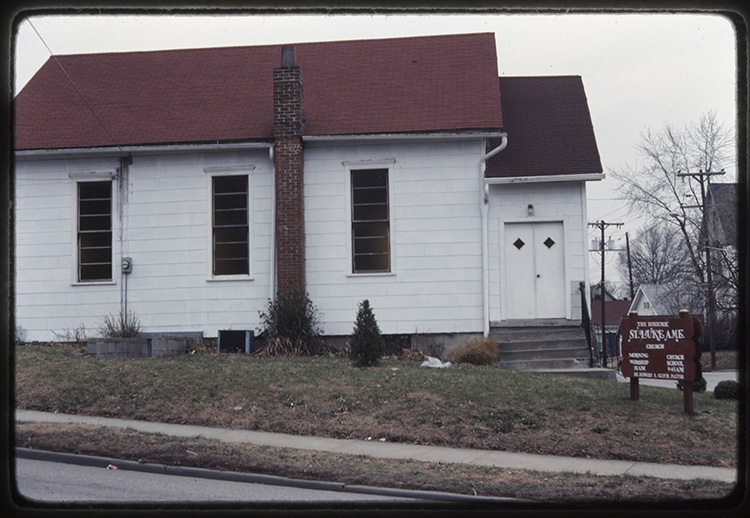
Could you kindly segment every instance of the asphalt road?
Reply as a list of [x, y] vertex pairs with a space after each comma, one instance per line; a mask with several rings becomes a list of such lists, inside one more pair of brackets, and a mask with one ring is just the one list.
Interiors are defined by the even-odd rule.
[[31, 500], [61, 503], [84, 502], [117, 502], [121, 503], [172, 502], [313, 502], [319, 503], [352, 502], [416, 502], [412, 499], [389, 496], [373, 495], [218, 480], [102, 468], [17, 458], [16, 481], [20, 494]]

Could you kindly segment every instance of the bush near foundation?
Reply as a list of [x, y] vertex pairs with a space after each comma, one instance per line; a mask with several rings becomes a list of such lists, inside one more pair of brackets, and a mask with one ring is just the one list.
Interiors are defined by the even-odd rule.
[[266, 310], [259, 313], [261, 323], [260, 338], [265, 340], [267, 345], [260, 353], [264, 356], [286, 356], [317, 355], [325, 352], [321, 336], [320, 319], [318, 309], [312, 302], [308, 293], [302, 290], [293, 290], [288, 292], [278, 293], [275, 300], [269, 300]]
[[736, 381], [730, 380], [725, 380], [718, 383], [714, 390], [714, 398], [719, 399], [733, 399], [735, 400], [740, 398], [740, 385]]
[[140, 321], [134, 313], [130, 312], [125, 314], [121, 311], [117, 317], [112, 315], [106, 316], [99, 330], [102, 337], [117, 338], [135, 338], [140, 336], [141, 326]]
[[465, 363], [477, 365], [494, 365], [499, 353], [498, 344], [494, 339], [488, 338], [477, 338], [471, 340], [452, 349], [447, 356], [449, 360], [456, 363]]
[[356, 367], [364, 367], [376, 365], [385, 352], [385, 342], [382, 336], [374, 314], [368, 300], [364, 299], [358, 306], [358, 310], [354, 330], [349, 340], [350, 356]]

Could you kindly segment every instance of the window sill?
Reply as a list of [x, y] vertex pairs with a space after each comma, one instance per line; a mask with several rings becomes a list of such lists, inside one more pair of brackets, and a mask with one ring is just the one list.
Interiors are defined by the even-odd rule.
[[217, 282], [238, 281], [253, 281], [255, 276], [247, 275], [227, 275], [225, 276], [214, 276], [206, 278], [207, 282]]
[[90, 286], [113, 285], [117, 285], [116, 281], [112, 280], [110, 281], [95, 281], [87, 282], [75, 281], [71, 282], [71, 286]]
[[354, 278], [361, 277], [395, 277], [397, 273], [393, 272], [379, 272], [369, 273], [364, 272], [360, 273], [346, 273], [346, 277]]

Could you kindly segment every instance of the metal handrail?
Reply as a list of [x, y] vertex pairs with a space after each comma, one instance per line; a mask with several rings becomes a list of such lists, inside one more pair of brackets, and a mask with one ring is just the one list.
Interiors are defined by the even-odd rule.
[[586, 294], [585, 282], [579, 282], [579, 290], [581, 294], [581, 302], [582, 322], [590, 355], [590, 368], [594, 368], [594, 360], [591, 331], [591, 321], [588, 309]]

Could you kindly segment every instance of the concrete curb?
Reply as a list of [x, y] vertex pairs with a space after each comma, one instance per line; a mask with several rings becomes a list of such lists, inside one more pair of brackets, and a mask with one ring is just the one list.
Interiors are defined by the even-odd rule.
[[593, 459], [489, 450], [466, 449], [384, 442], [291, 435], [254, 431], [220, 429], [198, 426], [127, 420], [123, 419], [48, 413], [16, 409], [16, 422], [49, 422], [105, 426], [183, 437], [206, 438], [227, 442], [291, 448], [346, 454], [363, 455], [375, 458], [406, 459], [428, 462], [457, 463], [480, 466], [488, 466], [509, 469], [520, 469], [544, 472], [561, 472], [610, 476], [631, 475], [683, 480], [704, 479], [732, 483], [736, 483], [738, 471], [734, 469], [705, 466], [691, 466], [618, 460]]
[[16, 456], [23, 459], [70, 464], [106, 469], [110, 465], [114, 465], [119, 470], [124, 470], [187, 477], [298, 488], [406, 498], [419, 500], [477, 504], [492, 504], [514, 502], [531, 502], [527, 500], [511, 498], [474, 496], [440, 492], [396, 489], [344, 484], [344, 483], [298, 479], [269, 475], [213, 470], [202, 468], [146, 463], [96, 456], [72, 454], [22, 448], [16, 448]]

